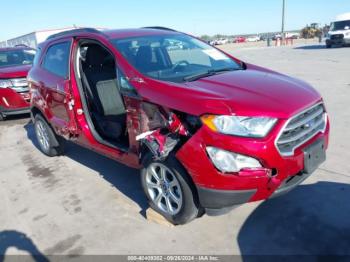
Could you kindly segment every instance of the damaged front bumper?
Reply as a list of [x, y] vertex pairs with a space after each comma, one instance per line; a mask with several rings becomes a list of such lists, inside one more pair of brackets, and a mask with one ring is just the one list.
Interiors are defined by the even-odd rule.
[[[289, 191], [309, 176], [303, 172], [304, 168], [304, 157], [303, 148], [315, 142], [316, 140], [321, 138], [325, 140], [325, 145], [328, 146], [329, 123], [327, 127], [324, 133], [320, 133], [310, 140], [295, 150], [295, 155], [288, 157], [282, 157], [276, 149], [274, 141], [280, 129], [279, 125], [268, 137], [259, 140], [255, 139], [231, 136], [214, 133], [204, 126], [197, 131], [177, 152], [176, 156], [191, 176], [196, 186], [200, 203], [206, 210], [208, 214], [212, 215], [221, 214], [232, 209], [232, 207], [249, 202], [264, 200], [269, 198]], [[236, 153], [256, 158], [261, 163], [262, 167], [253, 169], [244, 169], [236, 173], [223, 173], [218, 170], [211, 161], [206, 151], [207, 146], [212, 146]]]

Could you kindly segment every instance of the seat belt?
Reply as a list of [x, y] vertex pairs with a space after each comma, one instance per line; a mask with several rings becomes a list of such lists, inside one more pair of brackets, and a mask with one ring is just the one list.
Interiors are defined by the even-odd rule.
[[91, 98], [94, 99], [94, 96], [91, 90], [91, 88], [88, 82], [84, 71], [82, 67], [82, 62], [80, 59], [79, 65], [79, 69], [81, 74], [81, 78], [83, 85], [83, 89], [85, 98], [88, 104], [89, 109], [91, 110], [91, 102], [87, 94], [87, 92], [88, 92]]

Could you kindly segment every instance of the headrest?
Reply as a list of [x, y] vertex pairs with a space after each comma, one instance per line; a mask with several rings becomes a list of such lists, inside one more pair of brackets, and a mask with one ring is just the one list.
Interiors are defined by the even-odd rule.
[[89, 45], [89, 46], [86, 53], [86, 62], [91, 66], [101, 66], [109, 54], [105, 49], [98, 45]]
[[152, 60], [152, 50], [150, 46], [140, 46], [137, 53], [137, 59], [141, 57], [142, 57], [143, 60], [150, 61]]

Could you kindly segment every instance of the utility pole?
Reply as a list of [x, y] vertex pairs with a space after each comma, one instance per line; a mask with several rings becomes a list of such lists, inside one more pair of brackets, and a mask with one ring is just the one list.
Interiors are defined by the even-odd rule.
[[282, 41], [282, 45], [285, 41], [285, 34], [284, 30], [285, 22], [285, 0], [283, 0], [282, 13], [282, 26], [281, 33]]

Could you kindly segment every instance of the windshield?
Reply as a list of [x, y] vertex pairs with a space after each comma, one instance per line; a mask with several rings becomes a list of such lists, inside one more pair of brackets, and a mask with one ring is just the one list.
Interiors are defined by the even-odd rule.
[[[152, 78], [166, 81], [177, 82], [184, 82], [192, 76], [203, 74], [202, 78], [211, 74], [205, 75], [205, 73], [212, 72], [223, 72], [241, 69], [241, 65], [213, 47], [187, 35], [174, 34], [172, 35], [146, 36], [124, 39], [116, 39], [112, 41], [114, 45], [132, 65], [142, 73]], [[194, 77], [193, 80], [198, 78]]]
[[349, 27], [350, 29], [350, 20], [346, 20], [344, 21], [340, 21], [331, 23], [330, 30], [330, 31], [345, 30], [346, 27]]
[[23, 65], [32, 64], [34, 59], [35, 51], [30, 49], [24, 50], [18, 49], [20, 50], [14, 50], [0, 51], [0, 67], [14, 66], [19, 65]]

